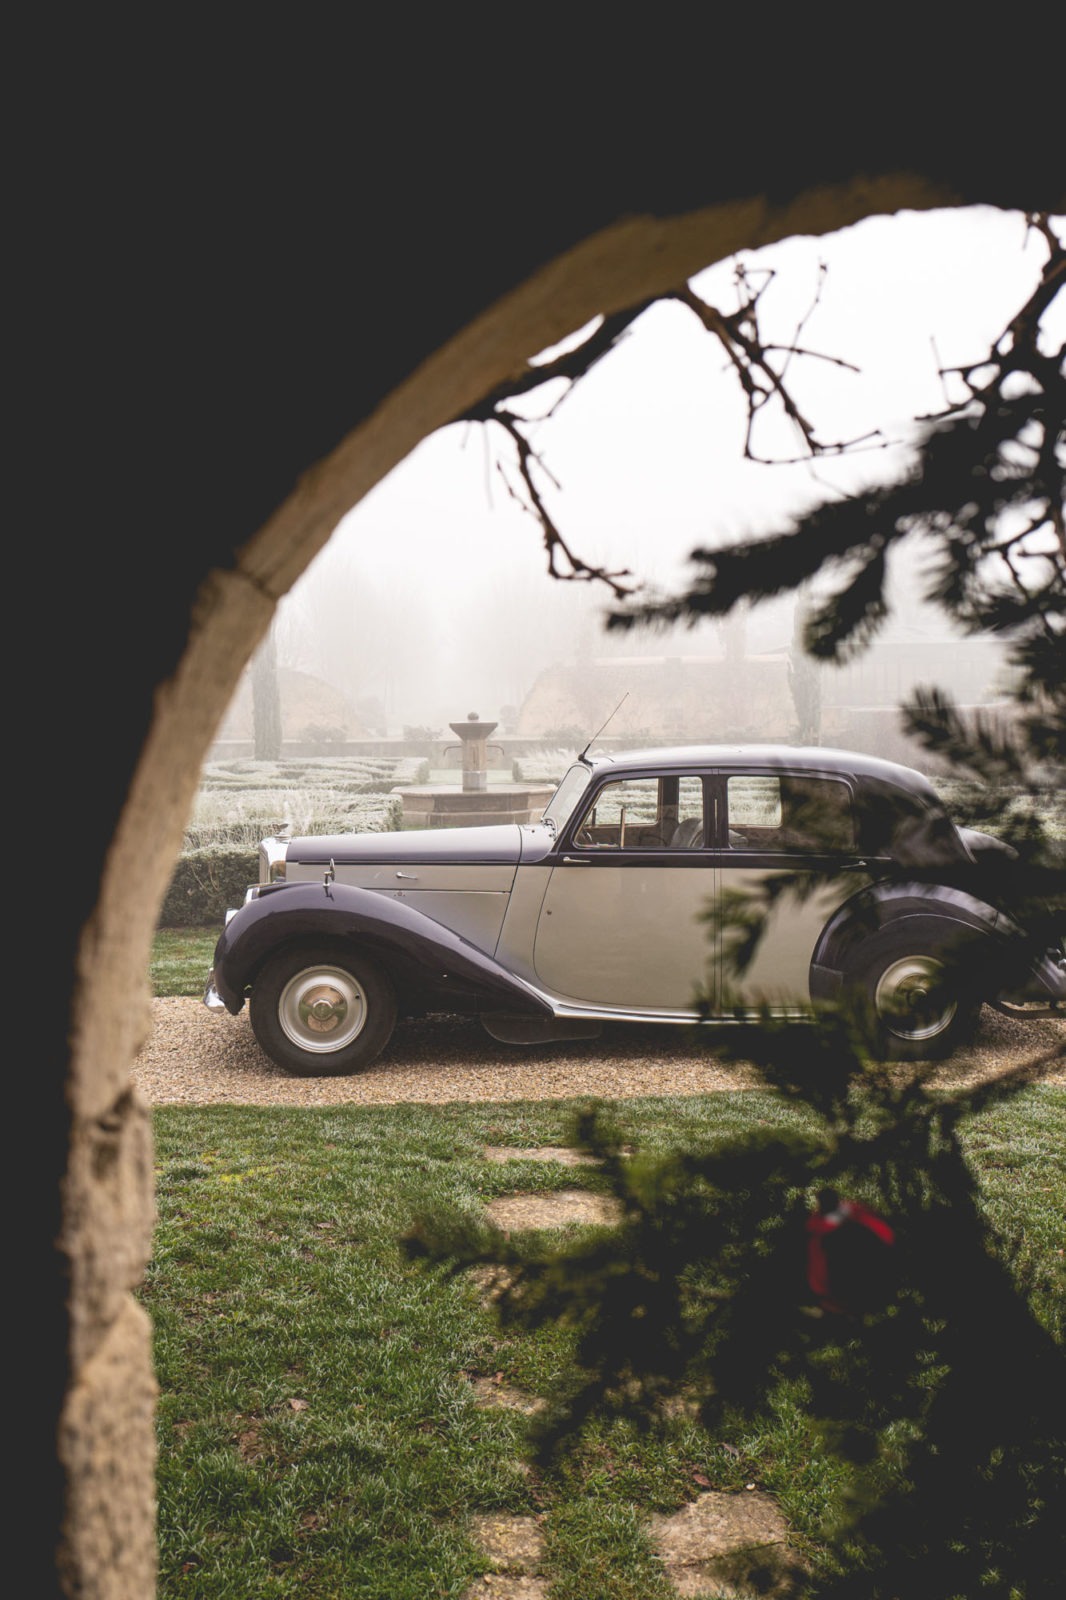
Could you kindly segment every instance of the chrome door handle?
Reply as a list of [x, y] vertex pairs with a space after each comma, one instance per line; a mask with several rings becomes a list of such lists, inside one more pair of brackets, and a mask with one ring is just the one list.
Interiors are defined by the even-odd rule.
[[407, 874], [401, 871], [397, 870], [395, 874], [395, 878], [407, 881], [418, 881], [418, 875]]
[[588, 866], [590, 863], [587, 858], [575, 858], [567, 856], [562, 857], [563, 864], [583, 866]]

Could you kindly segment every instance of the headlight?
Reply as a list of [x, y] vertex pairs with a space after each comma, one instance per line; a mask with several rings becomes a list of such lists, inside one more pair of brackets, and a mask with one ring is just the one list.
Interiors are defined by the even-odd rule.
[[288, 839], [278, 837], [269, 837], [262, 840], [259, 849], [259, 884], [264, 885], [284, 880], [286, 876], [286, 855]]

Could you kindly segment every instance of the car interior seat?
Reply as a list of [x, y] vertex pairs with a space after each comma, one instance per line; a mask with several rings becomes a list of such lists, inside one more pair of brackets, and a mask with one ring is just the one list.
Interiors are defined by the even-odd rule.
[[690, 817], [680, 822], [676, 828], [670, 840], [669, 848], [695, 848], [703, 843], [703, 820], [699, 817]]

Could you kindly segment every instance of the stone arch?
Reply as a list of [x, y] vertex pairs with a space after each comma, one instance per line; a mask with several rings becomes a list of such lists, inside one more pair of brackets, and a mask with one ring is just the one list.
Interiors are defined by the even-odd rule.
[[[558, 210], [495, 253], [491, 219], [463, 219], [484, 260], [445, 278], [440, 304], [426, 311], [377, 278], [365, 331], [388, 315], [412, 320], [401, 347], [347, 398], [335, 386], [294, 439], [283, 417], [261, 437], [262, 459], [221, 526], [202, 461], [192, 462], [184, 507], [200, 502], [206, 523], [179, 546], [173, 588], [152, 598], [159, 609], [128, 632], [130, 682], [101, 654], [101, 630], [127, 627], [121, 563], [138, 560], [138, 546], [125, 526], [81, 562], [59, 618], [84, 662], [83, 713], [97, 700], [114, 722], [98, 731], [97, 785], [86, 801], [86, 845], [64, 883], [62, 970], [67, 1002], [47, 1026], [40, 1148], [42, 1250], [52, 1262], [43, 1304], [48, 1328], [38, 1347], [44, 1398], [38, 1414], [48, 1515], [40, 1519], [39, 1591], [143, 1599], [152, 1587], [152, 1383], [146, 1322], [131, 1295], [147, 1256], [151, 1223], [151, 1159], [146, 1110], [128, 1088], [128, 1066], [148, 1024], [143, 974], [151, 934], [204, 753], [242, 668], [268, 624], [274, 605], [328, 538], [338, 519], [419, 442], [540, 350], [592, 317], [669, 287], [717, 259], [797, 233], [824, 233], [877, 213], [973, 201], [1050, 206], [1050, 184], [1030, 168], [1023, 186], [960, 163], [864, 161], [859, 149], [830, 164], [810, 154], [767, 177], [755, 167], [717, 186], [690, 159], [661, 186], [609, 173], [594, 200], [561, 183]], [[208, 338], [226, 339], [223, 307], [210, 306]], [[86, 449], [108, 449], [104, 429], [88, 429]], [[234, 401], [251, 403], [253, 373]], [[306, 277], [294, 281], [293, 296], [314, 290]], [[162, 426], [173, 424], [181, 405], [167, 405]], [[136, 466], [150, 487], [153, 462]]]

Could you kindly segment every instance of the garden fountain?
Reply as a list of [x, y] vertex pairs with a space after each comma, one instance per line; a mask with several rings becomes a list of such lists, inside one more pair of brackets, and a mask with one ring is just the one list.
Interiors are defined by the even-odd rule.
[[430, 784], [398, 788], [393, 791], [402, 798], [405, 825], [434, 828], [463, 826], [467, 827], [508, 823], [530, 823], [539, 819], [554, 790], [553, 785], [540, 783], [490, 783], [488, 739], [499, 724], [481, 720], [476, 712], [471, 712], [465, 720], [448, 724], [459, 737], [459, 744], [449, 748], [459, 753], [461, 760], [461, 786], [450, 784]]

